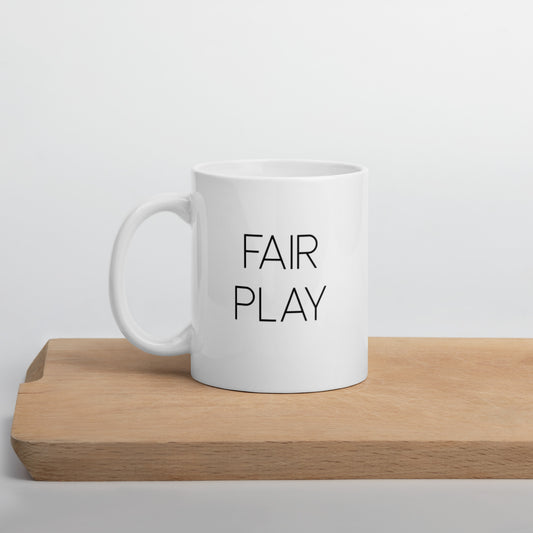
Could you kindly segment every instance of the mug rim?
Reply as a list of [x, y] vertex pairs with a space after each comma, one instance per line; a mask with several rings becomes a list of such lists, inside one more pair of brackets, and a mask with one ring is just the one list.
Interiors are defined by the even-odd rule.
[[[361, 165], [343, 161], [285, 158], [251, 158], [249, 159], [221, 160], [198, 163], [193, 166], [192, 170], [195, 175], [202, 175], [216, 178], [262, 180], [289, 179], [293, 180], [306, 179], [330, 179], [348, 176], [359, 175], [363, 176], [367, 174], [367, 168]], [[254, 166], [258, 168], [265, 167], [280, 167], [276, 173], [253, 171], [245, 170]], [[293, 172], [281, 172], [280, 170], [283, 166], [293, 168]], [[232, 168], [242, 167], [242, 171], [228, 171]], [[309, 168], [315, 167], [316, 171], [304, 171], [305, 167]], [[295, 171], [300, 166], [300, 172]]]

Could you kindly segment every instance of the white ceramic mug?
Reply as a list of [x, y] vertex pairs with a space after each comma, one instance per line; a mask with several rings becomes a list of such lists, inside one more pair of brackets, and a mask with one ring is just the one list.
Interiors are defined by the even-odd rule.
[[[320, 391], [346, 387], [363, 381], [367, 376], [367, 208], [368, 175], [365, 168], [347, 163], [289, 160], [243, 160], [200, 164], [193, 168], [194, 192], [190, 195], [162, 194], [141, 205], [128, 216], [118, 233], [113, 250], [110, 273], [110, 296], [114, 316], [122, 332], [131, 343], [149, 353], [161, 355], [191, 354], [191, 375], [199, 382], [221, 388], [255, 392], [290, 393]], [[193, 227], [192, 323], [172, 340], [160, 340], [145, 332], [132, 317], [126, 300], [123, 272], [125, 255], [131, 239], [138, 226], [151, 215], [164, 211], [174, 212]]]

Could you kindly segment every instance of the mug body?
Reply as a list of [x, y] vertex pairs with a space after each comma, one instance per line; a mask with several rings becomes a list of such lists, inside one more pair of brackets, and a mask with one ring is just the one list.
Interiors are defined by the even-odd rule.
[[191, 354], [191, 372], [194, 379], [207, 385], [243, 391], [282, 393], [312, 392], [346, 387], [363, 381], [367, 375], [367, 200], [368, 178], [366, 169], [351, 164], [315, 161], [249, 160], [196, 165], [193, 171], [194, 188], [191, 200], [191, 222], [193, 230], [193, 268]]

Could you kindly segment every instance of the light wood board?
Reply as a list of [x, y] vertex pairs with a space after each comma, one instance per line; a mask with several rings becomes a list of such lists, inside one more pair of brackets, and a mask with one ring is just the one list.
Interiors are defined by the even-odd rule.
[[533, 339], [371, 338], [369, 344], [369, 378], [358, 386], [327, 392], [300, 394], [258, 394], [223, 390], [199, 384], [190, 377], [190, 356], [160, 357], [145, 354], [121, 339], [51, 339], [28, 369], [26, 382], [20, 386], [12, 428], [12, 446], [35, 480], [193, 480], [260, 479], [396, 478], [533, 478]]

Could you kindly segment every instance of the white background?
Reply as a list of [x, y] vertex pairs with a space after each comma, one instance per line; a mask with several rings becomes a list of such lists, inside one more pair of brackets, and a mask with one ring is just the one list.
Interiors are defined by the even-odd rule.
[[[189, 192], [191, 165], [199, 161], [254, 157], [289, 157], [354, 161], [370, 168], [370, 334], [390, 336], [466, 336], [533, 337], [533, 58], [532, 7], [528, 1], [293, 1], [195, 0], [167, 1], [7, 1], [0, 3], [0, 251], [0, 405], [3, 470], [0, 488], [0, 513], [12, 531], [35, 530], [36, 525], [82, 531], [124, 526], [139, 532], [159, 516], [161, 530], [189, 526], [196, 515], [202, 526], [254, 530], [297, 530], [297, 522], [308, 531], [366, 525], [367, 531], [384, 529], [388, 520], [396, 530], [530, 531], [533, 519], [525, 504], [533, 499], [533, 481], [482, 482], [454, 481], [113, 484], [51, 484], [30, 482], [9, 448], [9, 431], [17, 388], [30, 361], [49, 337], [119, 336], [107, 300], [107, 270], [112, 241], [124, 214], [145, 198], [163, 191]], [[189, 320], [189, 229], [170, 215], [159, 215], [141, 228], [131, 250], [127, 276], [132, 307], [141, 322], [156, 333], [171, 333]]]

